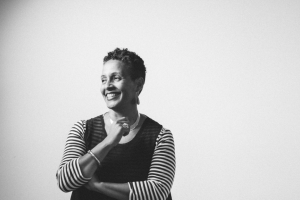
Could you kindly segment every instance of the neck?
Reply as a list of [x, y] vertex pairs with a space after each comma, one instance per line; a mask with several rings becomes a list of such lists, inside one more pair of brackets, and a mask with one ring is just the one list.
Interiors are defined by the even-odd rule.
[[127, 117], [129, 119], [130, 123], [131, 124], [135, 123], [136, 120], [138, 116], [138, 111], [136, 105], [135, 107], [127, 110], [117, 110], [109, 109], [108, 113], [110, 118], [114, 121], [115, 121], [120, 118], [123, 117]]

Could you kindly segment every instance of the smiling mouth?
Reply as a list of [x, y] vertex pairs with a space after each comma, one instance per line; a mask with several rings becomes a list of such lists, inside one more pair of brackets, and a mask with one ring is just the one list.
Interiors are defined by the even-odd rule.
[[117, 93], [108, 93], [107, 95], [106, 93], [107, 100], [109, 100], [113, 99], [121, 94]]

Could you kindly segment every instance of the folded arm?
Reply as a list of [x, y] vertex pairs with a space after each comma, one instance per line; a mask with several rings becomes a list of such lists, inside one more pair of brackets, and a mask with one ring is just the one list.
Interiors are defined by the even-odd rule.
[[[56, 175], [59, 187], [62, 191], [67, 192], [72, 191], [80, 187], [90, 181], [94, 173], [97, 169], [98, 165], [97, 161], [93, 157], [93, 156], [86, 152], [86, 146], [84, 140], [84, 135], [86, 128], [86, 121], [78, 121], [72, 128], [68, 135], [68, 136], [63, 157]], [[121, 125], [124, 123], [129, 123], [128, 118], [122, 117], [110, 126], [109, 134], [102, 142], [98, 144], [91, 150], [95, 155], [100, 162], [104, 159], [107, 154], [112, 148], [118, 144], [124, 132], [129, 131], [129, 127], [126, 128]]]
[[92, 179], [89, 183], [90, 187], [89, 189], [99, 192], [111, 197], [118, 199], [127, 200], [127, 199], [134, 200], [149, 200], [151, 199], [162, 200], [167, 198], [170, 192], [172, 186], [175, 173], [175, 152], [173, 136], [169, 130], [162, 129], [157, 140], [155, 149], [154, 154], [152, 158], [148, 179], [144, 181], [140, 181], [125, 183], [113, 183], [99, 182], [96, 177]]
[[160, 133], [157, 139], [149, 173], [147, 180], [127, 183], [110, 183], [100, 182], [92, 178], [91, 174], [88, 176], [80, 166], [80, 162], [85, 161], [81, 158], [85, 158], [87, 163], [90, 163], [90, 167], [96, 169], [97, 165], [96, 161], [88, 154], [86, 154], [86, 148], [84, 143], [85, 121], [80, 121], [75, 124], [71, 130], [68, 136], [66, 145], [62, 160], [56, 175], [59, 187], [62, 191], [67, 192], [72, 191], [88, 183], [87, 186], [91, 185], [90, 189], [100, 192], [108, 196], [118, 199], [128, 199], [132, 200], [147, 199], [166, 199], [172, 186], [175, 173], [175, 152], [173, 136], [170, 131], [163, 128]]
[[131, 182], [129, 183], [130, 187], [130, 194], [129, 199], [131, 200], [154, 199], [158, 200], [167, 198], [170, 192], [173, 182], [175, 174], [175, 165], [176, 167], [175, 158], [175, 150], [173, 137], [170, 131], [163, 128], [158, 138], [152, 161], [147, 181]]

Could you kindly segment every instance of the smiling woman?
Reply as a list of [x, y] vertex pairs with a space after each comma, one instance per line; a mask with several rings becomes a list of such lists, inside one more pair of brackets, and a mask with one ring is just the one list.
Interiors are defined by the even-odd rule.
[[129, 68], [126, 64], [121, 61], [115, 60], [109, 60], [104, 64], [101, 79], [102, 80], [101, 91], [108, 108], [116, 110], [117, 109], [123, 109], [132, 110], [136, 105], [136, 98], [139, 94], [142, 88], [144, 83], [144, 79], [142, 77], [138, 78], [133, 81], [129, 72]]
[[89, 200], [134, 199], [138, 200], [153, 199], [172, 199], [170, 190], [172, 186], [175, 173], [175, 155], [174, 142], [172, 133], [161, 125], [144, 114], [139, 113], [137, 107], [139, 103], [139, 96], [143, 88], [145, 81], [145, 74], [146, 70], [143, 60], [136, 54], [125, 49], [121, 50], [117, 48], [113, 52], [109, 52], [105, 58], [101, 78], [101, 91], [105, 102], [108, 108], [107, 112], [89, 120], [82, 120], [76, 123], [69, 133], [67, 140], [63, 157], [56, 175], [59, 187], [62, 191], [67, 192], [72, 191], [71, 200]]

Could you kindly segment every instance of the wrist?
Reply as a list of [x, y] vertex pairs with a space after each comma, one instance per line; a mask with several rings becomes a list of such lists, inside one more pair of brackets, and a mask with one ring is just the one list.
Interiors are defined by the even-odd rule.
[[115, 139], [108, 135], [103, 141], [105, 146], [109, 148], [112, 148], [118, 144]]
[[97, 192], [102, 193], [103, 189], [103, 182], [96, 182], [94, 185], [95, 192], [96, 190]]

